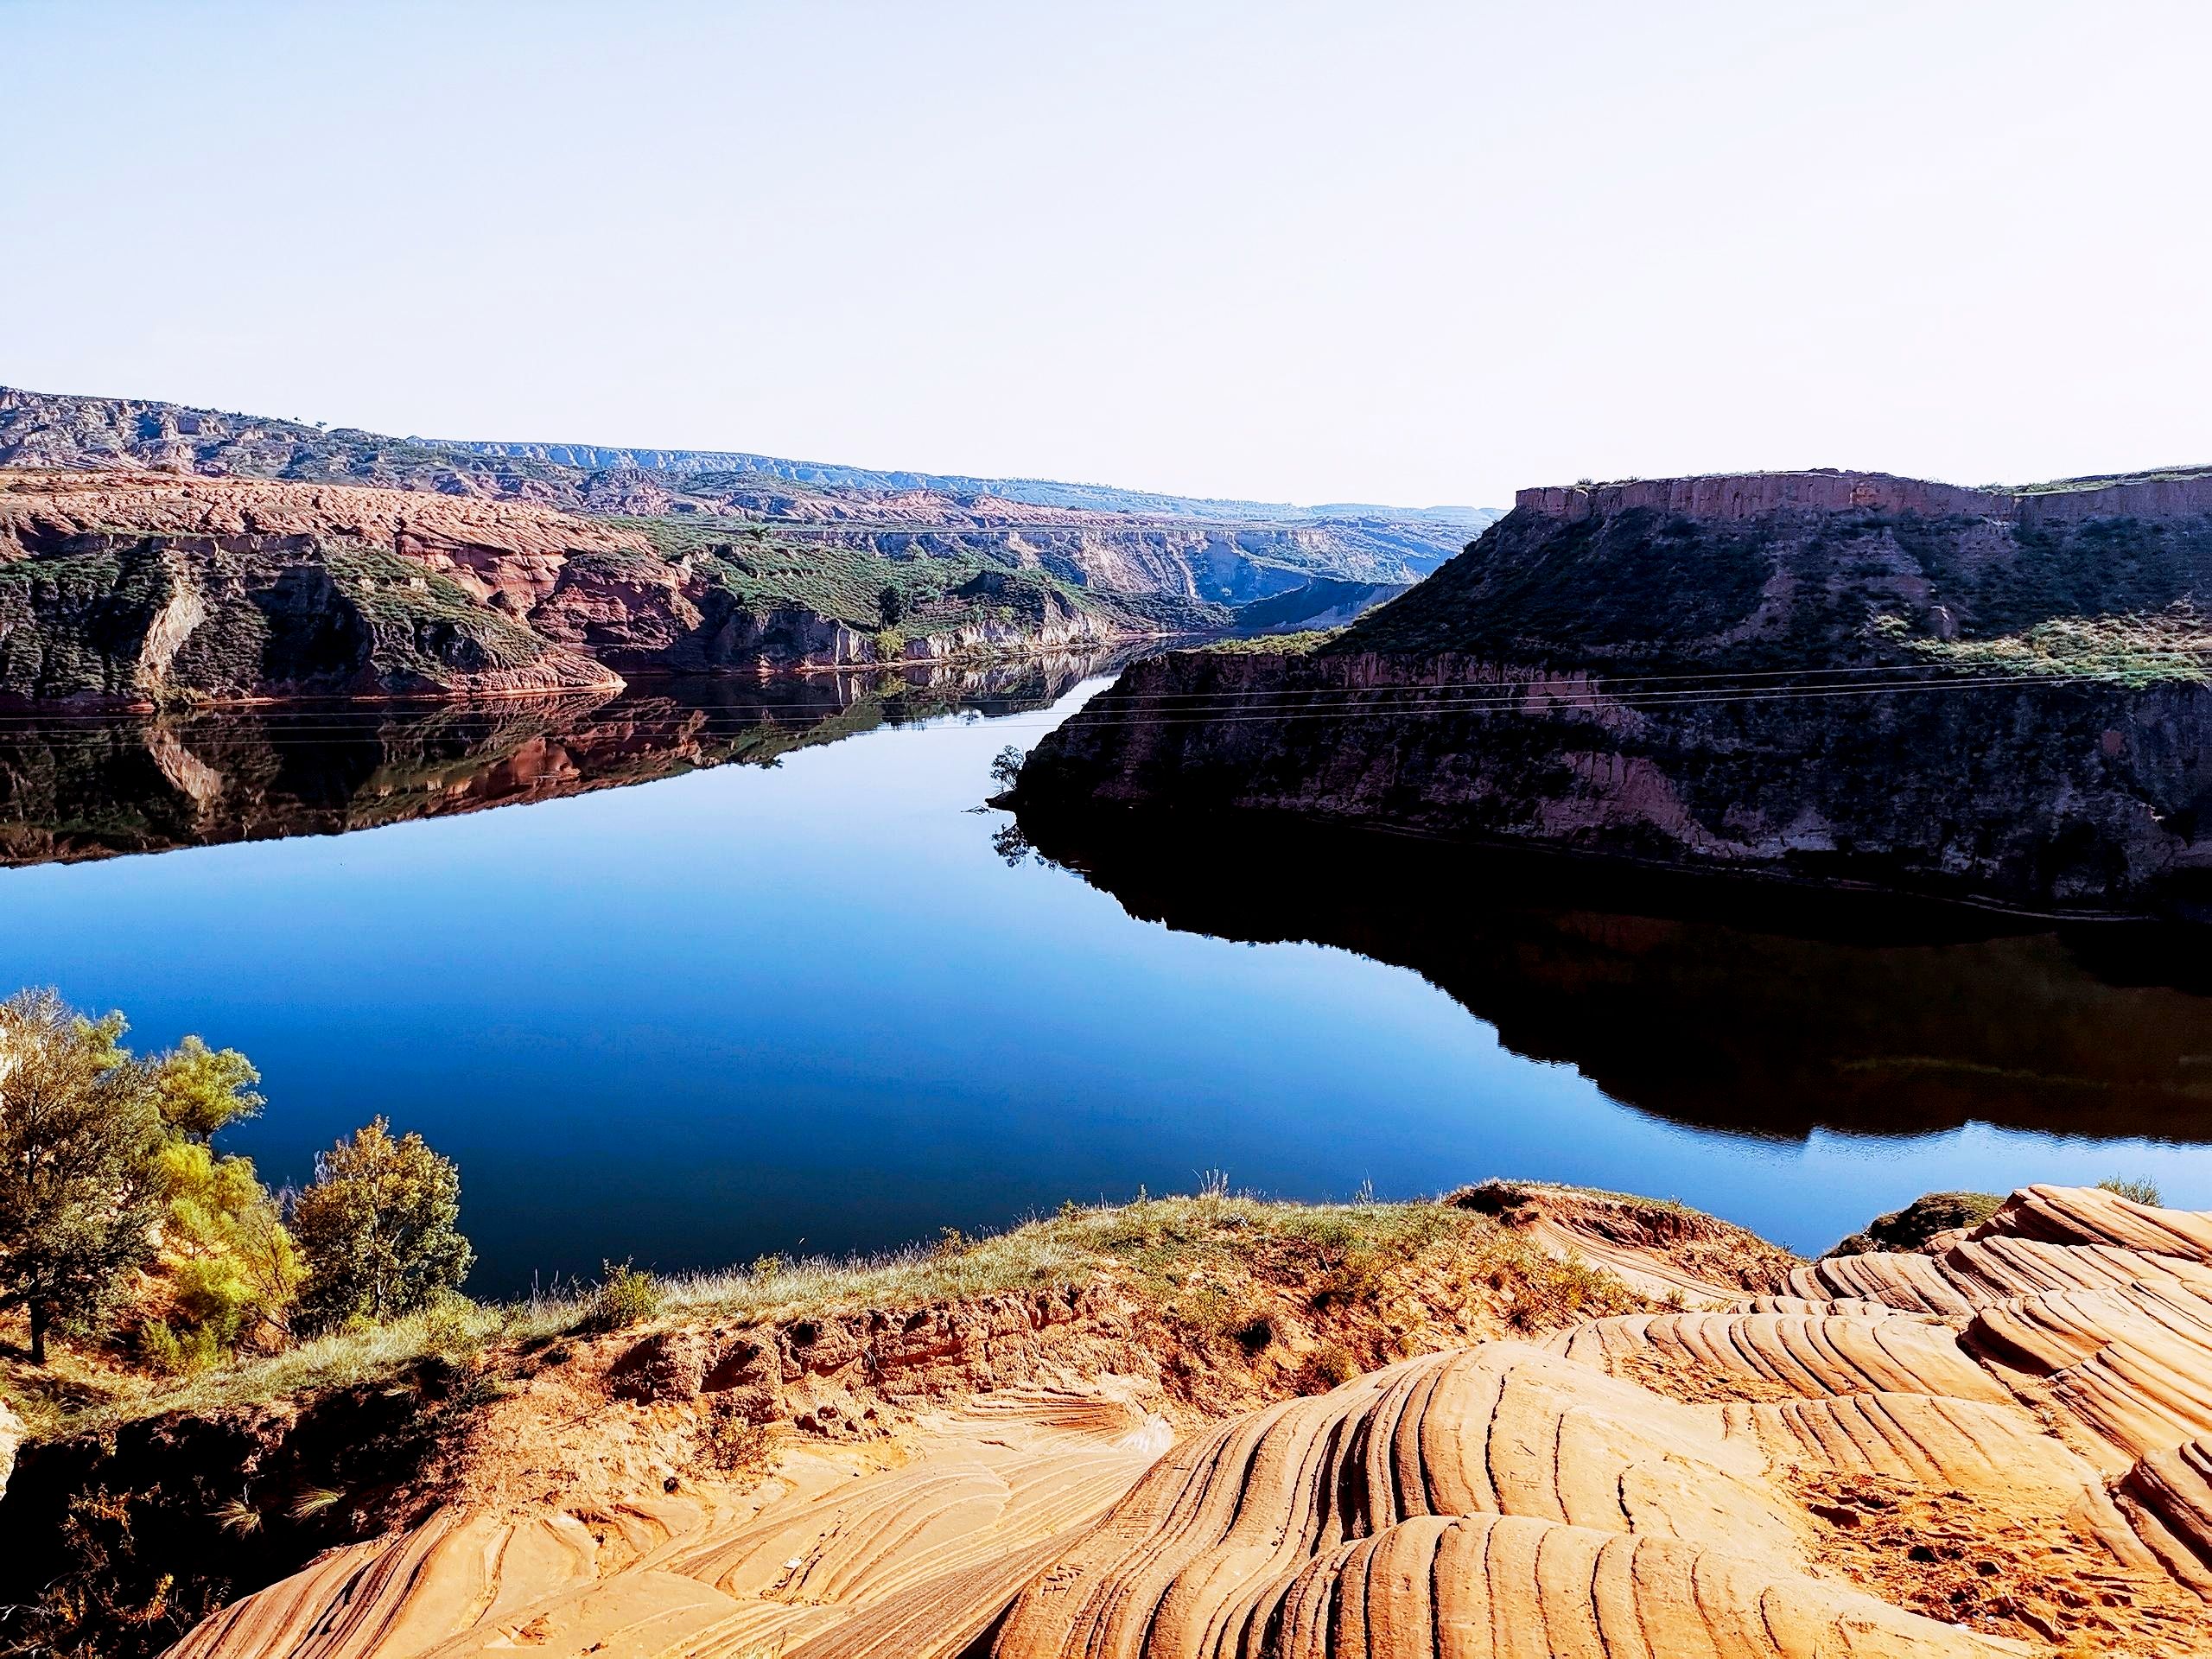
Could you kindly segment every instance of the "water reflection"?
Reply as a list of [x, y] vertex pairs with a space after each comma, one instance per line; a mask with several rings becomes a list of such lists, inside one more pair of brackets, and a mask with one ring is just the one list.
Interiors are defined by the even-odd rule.
[[1316, 830], [1222, 817], [1135, 817], [1082, 826], [1024, 821], [1040, 854], [1077, 868], [1136, 917], [1236, 941], [1325, 943], [1417, 971], [1496, 1028], [1504, 1046], [1529, 1058], [1571, 1064], [1619, 1103], [1681, 1124], [1790, 1141], [1821, 1129], [1857, 1135], [1925, 1134], [1975, 1122], [2069, 1135], [2212, 1141], [2212, 1005], [2201, 931], [2109, 926], [2055, 931], [2005, 925], [1985, 914], [1688, 881], [1346, 831]]
[[634, 685], [622, 692], [430, 706], [337, 704], [130, 715], [0, 715], [0, 866], [31, 865], [234, 842], [331, 834], [588, 792], [728, 764], [771, 765], [793, 749], [965, 709], [987, 718], [1045, 709], [1084, 677], [1116, 669], [1121, 655], [1054, 654], [988, 666], [912, 665], [893, 672], [843, 673], [761, 680], [694, 678]]

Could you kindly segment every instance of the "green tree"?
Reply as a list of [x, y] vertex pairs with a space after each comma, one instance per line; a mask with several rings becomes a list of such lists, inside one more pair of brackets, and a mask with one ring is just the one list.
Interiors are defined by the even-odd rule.
[[161, 1197], [155, 1163], [164, 1137], [148, 1069], [119, 1045], [127, 1025], [120, 1013], [91, 1020], [50, 990], [25, 990], [0, 1003], [0, 1306], [23, 1306], [29, 1313], [32, 1363], [43, 1364], [49, 1327], [84, 1328], [114, 1301], [129, 1272], [149, 1260]]
[[882, 626], [887, 629], [896, 628], [906, 616], [906, 598], [898, 584], [887, 582], [880, 590], [879, 596], [879, 610]]
[[241, 1052], [232, 1049], [211, 1051], [197, 1035], [187, 1035], [178, 1047], [158, 1058], [151, 1068], [156, 1102], [164, 1122], [181, 1134], [204, 1142], [228, 1123], [259, 1114], [266, 1097], [254, 1090], [260, 1074]]
[[209, 1359], [233, 1345], [253, 1327], [267, 1324], [283, 1332], [285, 1314], [301, 1284], [302, 1267], [276, 1200], [257, 1176], [251, 1159], [217, 1154], [207, 1143], [174, 1134], [158, 1154], [156, 1165], [164, 1205], [159, 1241], [175, 1317], [185, 1336], [197, 1338]]
[[379, 1321], [420, 1308], [461, 1284], [474, 1260], [472, 1249], [457, 1228], [460, 1183], [458, 1167], [430, 1149], [417, 1133], [393, 1139], [385, 1119], [380, 1116], [318, 1158], [315, 1180], [296, 1197], [289, 1217], [290, 1231], [307, 1264], [298, 1304], [303, 1322], [314, 1328], [330, 1328], [357, 1316]]

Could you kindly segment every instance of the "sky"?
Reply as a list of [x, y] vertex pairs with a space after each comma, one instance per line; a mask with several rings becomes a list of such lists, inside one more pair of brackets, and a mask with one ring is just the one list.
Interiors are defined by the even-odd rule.
[[1876, 468], [1976, 484], [2212, 460], [2212, 213], [2206, 213], [2212, 7], [2126, 3], [1414, 3], [905, 0], [744, 3], [199, 4], [190, 0], [0, 0], [10, 143], [0, 173], [0, 385], [152, 397], [408, 434], [729, 448], [854, 464], [1059, 478], [1266, 499], [1508, 505], [1516, 487], [1596, 479], [1812, 465]]

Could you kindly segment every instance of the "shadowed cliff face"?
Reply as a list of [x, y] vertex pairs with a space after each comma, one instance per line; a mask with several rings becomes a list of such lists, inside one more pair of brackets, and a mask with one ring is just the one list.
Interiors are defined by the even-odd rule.
[[582, 793], [730, 763], [772, 765], [780, 754], [878, 727], [968, 708], [988, 717], [1043, 708], [1089, 673], [1110, 671], [1115, 659], [1061, 655], [969, 671], [939, 667], [753, 680], [667, 679], [607, 692], [421, 708], [297, 704], [277, 709], [152, 715], [0, 716], [0, 865], [26, 865], [296, 835], [324, 835]]
[[2212, 984], [2187, 931], [2114, 925], [1994, 934], [1980, 912], [1891, 906], [1870, 896], [1755, 892], [1694, 878], [1655, 876], [1538, 854], [1491, 854], [1372, 833], [1140, 811], [1077, 824], [1026, 808], [1020, 825], [1039, 853], [1075, 868], [1139, 918], [1235, 940], [1312, 940], [1415, 970], [1497, 1028], [1505, 1046], [1530, 1058], [1572, 1065], [1618, 1101], [1695, 1127], [1797, 1140], [1817, 1128], [1856, 1135], [1918, 1135], [1980, 1121], [2012, 1128], [2212, 1141]]
[[1192, 804], [1391, 826], [1473, 840], [1563, 848], [1646, 862], [1911, 891], [2046, 912], [2212, 914], [2212, 637], [2198, 606], [2212, 603], [2212, 473], [2008, 492], [1967, 491], [1871, 474], [1802, 474], [1668, 480], [1523, 493], [1520, 506], [1443, 569], [1308, 655], [1177, 654], [1141, 664], [1039, 746], [1020, 786], [1039, 805]]
[[1061, 811], [1156, 804], [1376, 823], [1493, 842], [1552, 845], [1631, 860], [1817, 882], [1841, 881], [2044, 910], [2135, 913], [2202, 906], [2212, 848], [2212, 690], [2199, 685], [1933, 684], [1891, 695], [1832, 694], [1653, 702], [1573, 675], [1453, 658], [1175, 653], [1141, 662], [1046, 740], [1022, 775], [1022, 797]]

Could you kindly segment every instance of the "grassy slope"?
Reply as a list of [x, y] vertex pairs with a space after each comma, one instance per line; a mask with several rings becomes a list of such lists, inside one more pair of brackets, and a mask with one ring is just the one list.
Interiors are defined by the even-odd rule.
[[[746, 520], [692, 518], [680, 519], [619, 518], [609, 521], [645, 533], [668, 560], [685, 558], [726, 588], [742, 607], [761, 612], [788, 605], [801, 606], [863, 632], [893, 626], [910, 636], [993, 621], [1031, 627], [1068, 615], [1087, 614], [1133, 633], [1204, 623], [1192, 605], [1154, 597], [1099, 594], [1033, 568], [999, 563], [964, 550], [938, 550], [906, 559], [886, 559], [867, 550], [778, 541], [772, 529]], [[883, 605], [887, 588], [899, 594], [899, 621], [888, 624]]]
[[[863, 1260], [757, 1262], [753, 1268], [671, 1279], [662, 1285], [662, 1322], [754, 1325], [865, 1308], [901, 1308], [1045, 1287], [1077, 1286], [1109, 1274], [1196, 1344], [1248, 1341], [1270, 1294], [1289, 1289], [1318, 1307], [1371, 1296], [1384, 1279], [1431, 1260], [1465, 1295], [1495, 1306], [1505, 1327], [1534, 1330], [1641, 1306], [1619, 1281], [1580, 1262], [1554, 1261], [1486, 1214], [1445, 1202], [1306, 1205], [1215, 1193], [1063, 1211], [993, 1236], [970, 1240], [950, 1234], [937, 1243]], [[147, 1378], [79, 1356], [66, 1356], [43, 1374], [14, 1363], [0, 1380], [39, 1440], [111, 1431], [120, 1423], [176, 1412], [200, 1414], [395, 1378], [427, 1357], [485, 1354], [587, 1329], [595, 1311], [593, 1295], [581, 1292], [512, 1305], [461, 1302], [367, 1332], [334, 1336], [181, 1380]]]
[[[1781, 670], [1859, 663], [1923, 661], [1967, 671], [2058, 673], [2133, 685], [2205, 680], [2212, 633], [2197, 607], [2212, 604], [2212, 520], [2094, 519], [2071, 525], [2012, 527], [2010, 547], [1993, 556], [1982, 522], [1860, 512], [1804, 518], [1718, 523], [1639, 510], [1571, 524], [1516, 514], [1414, 589], [1352, 623], [1328, 648], [1332, 652], [1458, 652], [1640, 671], [1695, 665]], [[1738, 638], [1780, 586], [1788, 594], [1780, 625]], [[1937, 638], [1930, 621], [1936, 606], [1949, 613], [1957, 638]], [[1924, 581], [1924, 607], [1904, 594]]]

